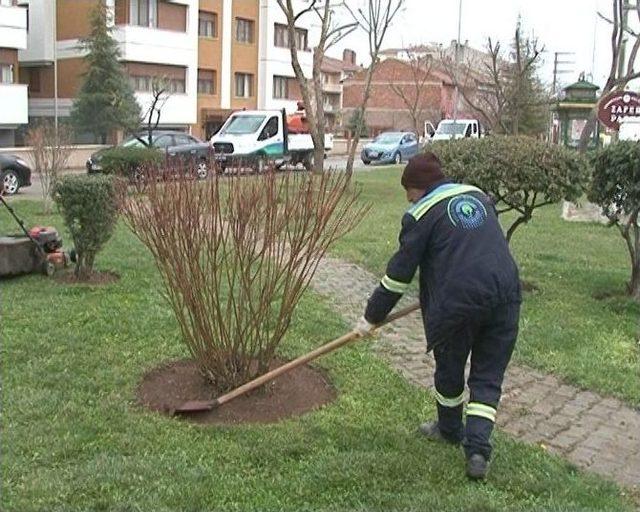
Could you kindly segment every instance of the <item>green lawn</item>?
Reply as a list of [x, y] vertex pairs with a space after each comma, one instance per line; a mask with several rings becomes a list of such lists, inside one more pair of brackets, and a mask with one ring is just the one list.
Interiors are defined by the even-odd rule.
[[[522, 279], [535, 284], [540, 290], [525, 295], [519, 340], [515, 354], [516, 360], [561, 376], [574, 384], [619, 397], [636, 406], [640, 405], [640, 305], [621, 295], [630, 274], [629, 258], [622, 238], [617, 230], [598, 225], [566, 222], [560, 218], [561, 207], [556, 205], [535, 211], [533, 221], [517, 230], [512, 243], [515, 256], [520, 266]], [[387, 260], [396, 249], [401, 217], [408, 205], [399, 181], [400, 169], [394, 168], [357, 174], [357, 181], [363, 186], [363, 200], [373, 203], [372, 211], [360, 226], [337, 245], [334, 254], [363, 265], [377, 275], [383, 275]], [[615, 295], [605, 300], [597, 300], [593, 297], [603, 293]]]
[[[159, 276], [142, 246], [122, 226], [98, 260], [99, 268], [119, 272], [122, 281], [103, 287], [61, 285], [38, 275], [0, 281], [3, 394], [0, 510], [7, 511], [78, 511], [415, 510], [463, 511], [528, 510], [631, 510], [634, 506], [615, 486], [593, 476], [585, 475], [539, 449], [525, 446], [498, 435], [495, 463], [487, 484], [472, 484], [464, 478], [462, 453], [453, 448], [429, 444], [414, 433], [419, 420], [435, 415], [431, 398], [409, 385], [372, 354], [366, 344], [343, 350], [322, 360], [338, 389], [339, 400], [319, 412], [275, 425], [228, 428], [195, 426], [141, 410], [133, 404], [134, 390], [144, 372], [167, 359], [186, 356], [175, 321], [160, 294]], [[299, 309], [282, 351], [290, 357], [345, 332], [345, 325], [315, 296], [308, 294]], [[31, 222], [62, 226], [58, 216], [42, 218], [37, 203], [15, 202], [16, 209]], [[0, 211], [0, 232], [15, 231], [5, 211]]]

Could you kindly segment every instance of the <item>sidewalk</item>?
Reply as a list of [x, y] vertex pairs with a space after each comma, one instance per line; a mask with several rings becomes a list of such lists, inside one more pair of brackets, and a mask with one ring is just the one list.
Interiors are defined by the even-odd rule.
[[[561, 456], [582, 469], [593, 472], [640, 492], [640, 412], [615, 399], [601, 396], [593, 392], [585, 391], [562, 382], [559, 378], [522, 366], [510, 364], [503, 388], [503, 396], [498, 412], [497, 426], [521, 441], [542, 447], [550, 452]], [[429, 389], [433, 387], [434, 362], [431, 354], [425, 354], [424, 332], [420, 315], [415, 313], [383, 329], [379, 335], [381, 355], [408, 380], [416, 385]], [[378, 278], [356, 265], [337, 259], [327, 257], [322, 262], [312, 282], [315, 291], [329, 298], [336, 312], [344, 317], [347, 322], [354, 323], [363, 313], [366, 300], [378, 282]], [[416, 296], [403, 298], [401, 304], [408, 304], [417, 300]]]

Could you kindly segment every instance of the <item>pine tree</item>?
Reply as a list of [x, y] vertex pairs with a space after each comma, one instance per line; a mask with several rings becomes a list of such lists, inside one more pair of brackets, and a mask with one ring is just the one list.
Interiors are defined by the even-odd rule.
[[100, 142], [106, 143], [108, 135], [119, 129], [129, 132], [135, 130], [140, 122], [140, 108], [119, 59], [120, 55], [119, 47], [111, 35], [111, 28], [107, 23], [109, 15], [104, 0], [99, 1], [91, 16], [91, 34], [82, 41], [83, 48], [89, 52], [84, 59], [87, 67], [83, 83], [74, 104], [71, 115], [74, 124], [78, 131], [87, 131], [93, 133]]

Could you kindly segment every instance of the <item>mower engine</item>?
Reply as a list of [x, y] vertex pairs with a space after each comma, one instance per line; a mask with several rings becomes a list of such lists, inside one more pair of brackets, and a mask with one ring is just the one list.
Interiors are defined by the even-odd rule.
[[63, 268], [67, 266], [69, 262], [69, 257], [62, 249], [63, 242], [57, 230], [53, 227], [49, 227], [35, 226], [29, 230], [29, 234], [34, 241], [40, 246], [46, 255], [46, 261], [54, 268], [49, 268], [47, 273], [55, 271], [55, 269]]

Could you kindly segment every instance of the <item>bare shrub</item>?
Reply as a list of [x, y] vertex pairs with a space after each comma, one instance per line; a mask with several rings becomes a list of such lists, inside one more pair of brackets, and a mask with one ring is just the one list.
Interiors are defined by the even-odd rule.
[[73, 150], [72, 141], [72, 131], [62, 124], [56, 128], [50, 120], [42, 120], [28, 130], [26, 138], [27, 143], [31, 148], [31, 152], [36, 174], [38, 175], [41, 185], [41, 191], [44, 207], [44, 213], [50, 213], [53, 191], [60, 172], [65, 168]]
[[221, 391], [231, 389], [266, 371], [291, 321], [294, 310], [314, 274], [321, 259], [333, 242], [355, 227], [368, 209], [358, 202], [359, 195], [343, 173], [324, 172], [320, 174], [268, 172], [249, 176], [237, 172], [200, 182], [190, 179], [189, 174], [163, 171], [159, 180], [149, 170], [142, 188], [122, 199], [122, 212], [128, 226], [151, 251], [163, 278], [167, 296], [176, 316], [185, 342], [204, 375]]

